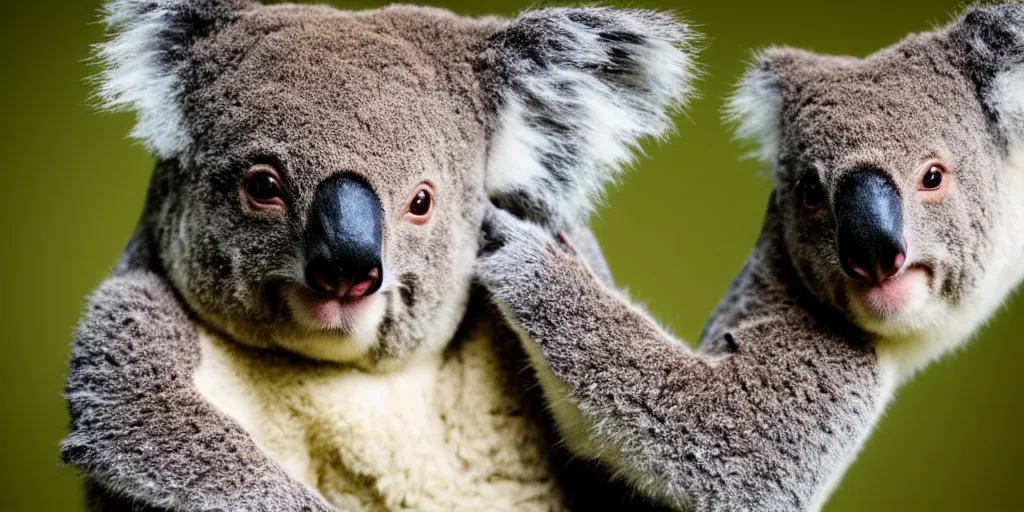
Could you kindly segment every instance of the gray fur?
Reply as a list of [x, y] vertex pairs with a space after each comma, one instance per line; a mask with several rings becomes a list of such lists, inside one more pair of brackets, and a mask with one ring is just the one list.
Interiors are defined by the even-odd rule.
[[[897, 386], [925, 363], [965, 341], [1024, 277], [1024, 164], [1014, 160], [1021, 151], [1020, 93], [1024, 90], [1024, 5], [1016, 3], [969, 10], [946, 28], [912, 36], [865, 59], [821, 56], [784, 47], [760, 54], [732, 104], [742, 135], [756, 137], [762, 145], [758, 152], [773, 167], [776, 184], [756, 248], [708, 323], [699, 350], [693, 351], [660, 328], [646, 313], [607, 287], [540, 229], [496, 210], [489, 215], [488, 253], [479, 260], [477, 275], [519, 333], [571, 448], [579, 455], [600, 461], [643, 493], [682, 510], [802, 510], [819, 508], [856, 454]], [[912, 319], [867, 318], [853, 307], [838, 263], [834, 213], [828, 203], [844, 171], [865, 162], [886, 170], [900, 187], [912, 260], [928, 268], [928, 300]], [[915, 185], [925, 158], [940, 157], [954, 174], [957, 188], [941, 202], [923, 203]], [[825, 208], [809, 213], [799, 207], [798, 183], [810, 175], [820, 180], [829, 197]]]
[[[245, 432], [217, 411], [192, 388], [191, 375], [199, 361], [196, 332], [174, 293], [158, 274], [132, 269], [109, 279], [92, 295], [85, 319], [78, 329], [67, 387], [73, 430], [62, 446], [63, 461], [80, 468], [99, 486], [92, 491], [99, 501], [106, 491], [135, 505], [177, 510], [328, 511], [333, 509], [312, 490], [292, 479], [282, 468], [261, 453]], [[95, 503], [95, 510], [112, 510], [111, 505]]]
[[653, 320], [603, 284], [573, 258], [556, 248], [545, 231], [529, 229], [508, 216], [495, 216], [491, 236], [504, 241], [501, 250], [481, 259], [479, 274], [521, 336], [539, 350], [535, 366], [542, 366], [569, 387], [567, 396], [548, 395], [548, 401], [567, 400], [579, 409], [588, 423], [592, 446], [576, 448], [582, 456], [596, 456], [643, 493], [681, 509], [714, 510], [801, 510], [809, 504], [817, 486], [870, 425], [873, 411], [880, 405], [876, 393], [878, 377], [867, 336], [831, 315], [815, 315], [787, 293], [785, 282], [796, 274], [786, 268], [774, 240], [764, 239], [734, 289], [745, 305], [742, 317], [696, 354], [668, 336]]
[[[991, 275], [998, 263], [1012, 264], [1016, 253], [1002, 255], [994, 246], [1001, 235], [993, 232], [1012, 208], [1006, 166], [1023, 141], [1024, 87], [1024, 6], [1015, 3], [968, 11], [944, 29], [914, 35], [867, 58], [823, 56], [789, 48], [773, 48], [760, 53], [731, 102], [730, 114], [739, 121], [739, 134], [757, 139], [776, 180], [776, 203], [785, 228], [787, 248], [806, 287], [822, 301], [855, 317], [869, 330], [883, 336], [902, 337], [927, 330], [978, 291], [982, 277]], [[853, 312], [836, 253], [834, 212], [827, 210], [812, 216], [800, 209], [800, 182], [819, 180], [831, 200], [844, 176], [861, 164], [887, 170], [904, 199], [904, 220], [912, 259], [928, 268], [934, 301], [916, 318], [883, 323]], [[938, 204], [917, 200], [917, 183], [929, 159], [941, 162], [953, 173], [958, 193]], [[996, 84], [1010, 83], [1012, 87], [996, 88]]]
[[[665, 83], [650, 85], [652, 71], [630, 56], [645, 49], [645, 27], [661, 39], [686, 36], [685, 27], [648, 11], [574, 10], [555, 9], [532, 12], [510, 24], [494, 18], [466, 19], [435, 9], [393, 7], [367, 13], [343, 13], [326, 7], [178, 1], [157, 3], [174, 19], [202, 20], [196, 28], [173, 26], [174, 44], [160, 50], [174, 63], [152, 74], [172, 73], [177, 81], [174, 107], [183, 112], [179, 139], [192, 141], [163, 166], [167, 199], [152, 221], [169, 278], [189, 305], [203, 320], [241, 341], [257, 346], [294, 348], [295, 341], [309, 335], [305, 328], [280, 319], [284, 313], [260, 298], [294, 279], [303, 254], [292, 238], [303, 225], [315, 187], [328, 176], [350, 170], [364, 177], [381, 197], [385, 212], [400, 211], [416, 183], [427, 178], [439, 186], [436, 215], [447, 219], [426, 230], [400, 222], [386, 232], [385, 269], [410, 269], [392, 274], [392, 282], [437, 283], [436, 287], [419, 288], [411, 306], [392, 299], [378, 344], [363, 364], [402, 358], [428, 340], [423, 334], [444, 331], [432, 318], [450, 324], [466, 294], [440, 290], [466, 290], [466, 266], [475, 252], [475, 232], [488, 194], [508, 208], [563, 228], [588, 213], [589, 197], [622, 162], [602, 161], [586, 152], [584, 138], [552, 142], [541, 163], [549, 177], [517, 181], [515, 164], [486, 162], [498, 149], [490, 137], [506, 121], [499, 110], [531, 80], [546, 81], [545, 73], [572, 78], [563, 85], [584, 95], [588, 84], [601, 88], [592, 94], [623, 101], [651, 120], [643, 128], [652, 134], [667, 130], [662, 111], [674, 105], [687, 89], [686, 57], [658, 68], [673, 70]], [[260, 161], [280, 168], [290, 192], [288, 219], [273, 220], [247, 214], [234, 196], [243, 170]], [[538, 124], [519, 136], [529, 140], [593, 132], [594, 126], [551, 132], [550, 123], [590, 122], [586, 101], [569, 99], [566, 104], [546, 105], [538, 98], [527, 106]], [[600, 50], [616, 58], [609, 61], [577, 61], [566, 39], [581, 29], [597, 40], [581, 56]], [[639, 132], [606, 135], [594, 132], [589, 138], [620, 138], [630, 145]], [[114, 27], [131, 27], [140, 22], [122, 14]], [[115, 67], [105, 84], [118, 83]], [[528, 57], [535, 60], [535, 70], [522, 63]], [[150, 112], [140, 109], [140, 127]], [[487, 188], [498, 175], [499, 188]], [[124, 0], [113, 5], [127, 11]], [[661, 95], [644, 103], [647, 94]], [[426, 312], [451, 311], [451, 316]]]
[[[531, 12], [512, 22], [495, 18], [466, 19], [438, 9], [401, 6], [362, 12], [343, 12], [322, 5], [263, 5], [247, 0], [114, 0], [107, 8], [112, 40], [98, 50], [106, 66], [99, 94], [109, 107], [136, 111], [139, 123], [132, 133], [159, 157], [139, 228], [116, 273], [96, 291], [76, 336], [67, 387], [73, 429], [63, 446], [63, 458], [90, 478], [97, 508], [162, 507], [177, 510], [326, 510], [329, 505], [270, 460], [234, 422], [208, 404], [193, 388], [192, 378], [198, 363], [197, 325], [258, 349], [281, 350], [373, 372], [397, 372], [412, 357], [459, 345], [459, 325], [487, 324], [489, 309], [472, 308], [471, 273], [486, 204], [492, 199], [553, 228], [571, 228], [587, 215], [590, 198], [627, 159], [638, 137], [659, 134], [668, 128], [665, 110], [676, 105], [688, 89], [687, 27], [667, 16], [639, 10], [549, 9]], [[301, 321], [286, 297], [302, 291], [303, 235], [314, 191], [326, 178], [344, 172], [357, 173], [375, 190], [384, 211], [384, 311], [367, 348], [352, 357], [331, 358], [306, 342], [316, 335], [323, 343], [350, 343], [350, 337], [315, 331]], [[538, 121], [516, 125], [518, 139], [541, 143], [536, 166], [546, 175], [517, 175], [515, 167], [493, 158], [507, 142], [509, 113], [501, 109], [523, 93], [523, 80], [565, 85], [585, 97], [600, 96], [633, 120], [622, 127], [595, 121], [587, 101], [530, 101], [514, 114]], [[240, 191], [248, 169], [255, 164], [270, 164], [282, 175], [286, 207], [276, 214], [252, 210]], [[422, 227], [402, 220], [413, 187], [426, 179], [436, 188], [434, 218]], [[583, 227], [575, 237], [597, 270], [611, 278], [591, 234]], [[590, 139], [613, 141], [625, 149], [611, 156], [591, 154]], [[570, 45], [586, 38], [588, 55], [574, 54]], [[573, 133], [551, 128], [554, 117], [574, 127]]]

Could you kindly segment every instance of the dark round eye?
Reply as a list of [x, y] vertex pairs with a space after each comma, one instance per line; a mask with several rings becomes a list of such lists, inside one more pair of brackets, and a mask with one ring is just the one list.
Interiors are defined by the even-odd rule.
[[409, 211], [412, 215], [421, 217], [427, 215], [430, 211], [432, 203], [432, 199], [429, 191], [421, 188], [414, 196], [409, 206]]
[[932, 165], [929, 169], [923, 176], [921, 185], [924, 190], [933, 190], [937, 189], [941, 186], [943, 179], [943, 175], [942, 168], [936, 165]]
[[808, 180], [802, 184], [802, 200], [805, 207], [810, 208], [816, 208], [825, 203], [825, 194], [820, 184], [815, 180]]
[[278, 175], [270, 168], [261, 166], [251, 169], [246, 185], [246, 192], [251, 200], [259, 205], [268, 206], [283, 205], [283, 192]]

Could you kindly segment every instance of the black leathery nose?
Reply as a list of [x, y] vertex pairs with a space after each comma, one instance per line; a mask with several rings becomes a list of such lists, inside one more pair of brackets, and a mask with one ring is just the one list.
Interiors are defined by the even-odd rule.
[[331, 177], [319, 185], [312, 202], [305, 232], [306, 259], [305, 276], [308, 286], [321, 293], [344, 292], [359, 283], [371, 280], [371, 287], [362, 295], [370, 295], [379, 289], [383, 273], [382, 262], [382, 207], [377, 195], [365, 180], [355, 174], [342, 174]]
[[904, 260], [906, 249], [904, 244], [902, 199], [898, 189], [887, 173], [880, 169], [869, 167], [860, 167], [847, 173], [840, 182], [835, 201], [835, 210], [838, 227], [839, 252], [844, 271], [854, 279], [881, 282], [895, 274]]

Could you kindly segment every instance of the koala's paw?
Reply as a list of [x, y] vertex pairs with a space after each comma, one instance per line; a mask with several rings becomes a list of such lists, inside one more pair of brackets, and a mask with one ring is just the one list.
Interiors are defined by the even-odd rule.
[[481, 250], [476, 262], [475, 273], [476, 280], [486, 288], [498, 299], [513, 303], [515, 294], [532, 293], [534, 288], [553, 285], [560, 274], [564, 274], [565, 267], [579, 265], [572, 256], [572, 250], [538, 225], [522, 220], [501, 209], [491, 208], [486, 215], [482, 233]]
[[537, 263], [545, 257], [553, 241], [553, 237], [538, 226], [520, 219], [505, 211], [498, 208], [490, 208], [485, 216], [482, 232], [481, 249], [477, 259], [476, 276], [479, 281], [486, 286], [515, 278], [515, 274], [525, 265]]

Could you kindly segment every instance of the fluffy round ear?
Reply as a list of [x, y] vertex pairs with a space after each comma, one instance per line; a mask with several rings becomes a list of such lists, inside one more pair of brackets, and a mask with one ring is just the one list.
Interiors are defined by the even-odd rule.
[[524, 13], [493, 35], [477, 64], [493, 115], [486, 181], [487, 192], [496, 204], [528, 219], [559, 228], [587, 219], [606, 183], [633, 160], [639, 141], [647, 136], [662, 137], [673, 125], [671, 114], [685, 103], [694, 73], [694, 34], [685, 23], [669, 14], [646, 10], [598, 8], [548, 8]]
[[781, 90], [784, 63], [788, 55], [798, 51], [787, 48], [770, 48], [756, 54], [753, 62], [741, 78], [725, 106], [725, 119], [735, 126], [735, 138], [754, 143], [754, 149], [746, 155], [767, 164], [773, 164], [777, 156], [780, 136]]
[[746, 156], [770, 165], [774, 164], [778, 156], [781, 133], [781, 113], [783, 92], [787, 86], [800, 83], [802, 71], [813, 69], [823, 61], [834, 57], [816, 55], [809, 51], [786, 47], [771, 47], [754, 54], [753, 61], [741, 78], [726, 104], [724, 114], [726, 120], [735, 126], [735, 139], [753, 142], [755, 148]]
[[967, 10], [949, 27], [949, 37], [955, 49], [966, 57], [966, 72], [977, 86], [985, 107], [993, 121], [1010, 145], [1024, 144], [1024, 3], [1012, 1], [1005, 4]]
[[255, 4], [254, 0], [113, 0], [104, 6], [105, 21], [108, 28], [108, 41], [97, 46], [96, 56], [104, 68], [99, 78], [98, 96], [104, 108], [116, 111], [135, 111], [138, 120], [131, 134], [159, 158], [175, 157], [188, 147], [190, 136], [183, 123], [183, 115], [179, 106], [181, 68], [184, 57], [183, 51], [196, 35], [216, 24], [235, 16], [240, 11]]

